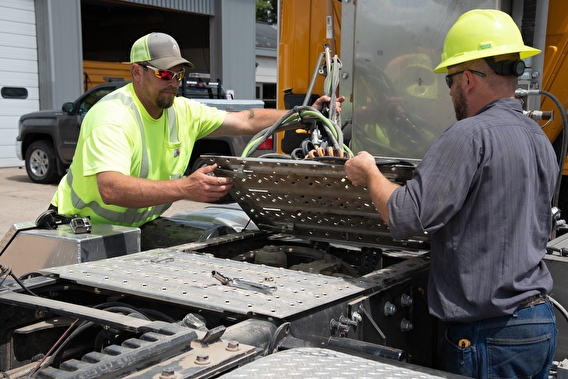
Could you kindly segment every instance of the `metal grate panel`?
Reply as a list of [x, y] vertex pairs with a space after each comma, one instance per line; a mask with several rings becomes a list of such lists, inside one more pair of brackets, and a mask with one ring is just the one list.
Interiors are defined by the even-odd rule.
[[[55, 267], [42, 270], [43, 274], [55, 274], [62, 278], [84, 285], [152, 299], [216, 311], [222, 311], [245, 315], [250, 314], [257, 314], [271, 317], [284, 318], [354, 295], [372, 287], [373, 284], [362, 279], [352, 280], [217, 258], [195, 253], [177, 252], [169, 250], [151, 250], [116, 258], [73, 265]], [[213, 271], [220, 272], [223, 276], [236, 280], [238, 285], [224, 285], [212, 276]]]
[[354, 378], [358, 379], [371, 378], [400, 378], [424, 379], [448, 377], [446, 372], [443, 376], [435, 376], [436, 372], [432, 370], [432, 374], [423, 372], [425, 368], [415, 369], [388, 364], [330, 350], [315, 348], [297, 348], [269, 355], [237, 369], [219, 378], [226, 379], [255, 378], [336, 378]]
[[[395, 240], [391, 237], [388, 226], [384, 222], [375, 207], [366, 188], [354, 186], [346, 177], [342, 164], [332, 164], [318, 161], [227, 157], [223, 156], [202, 156], [211, 164], [216, 163], [219, 167], [216, 171], [216, 175], [234, 178], [231, 193], [259, 228], [321, 240], [347, 241], [360, 244], [382, 244], [425, 249], [429, 247], [429, 238], [426, 234], [404, 241]], [[402, 184], [412, 177], [414, 166], [393, 163], [379, 166], [380, 170], [392, 181]]]

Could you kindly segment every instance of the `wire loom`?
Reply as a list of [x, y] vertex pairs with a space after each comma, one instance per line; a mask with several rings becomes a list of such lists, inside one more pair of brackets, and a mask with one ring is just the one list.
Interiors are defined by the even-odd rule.
[[[323, 91], [325, 95], [330, 97], [329, 107], [324, 107], [321, 112], [313, 107], [305, 105], [311, 93], [307, 94], [304, 105], [296, 106], [284, 115], [271, 126], [263, 130], [253, 137], [240, 157], [249, 157], [264, 142], [271, 136], [277, 133], [297, 128], [299, 123], [306, 125], [304, 130], [296, 130], [300, 133], [305, 133], [310, 136], [302, 142], [301, 146], [293, 150], [290, 156], [281, 154], [264, 154], [261, 158], [276, 158], [309, 159], [331, 157], [348, 159], [354, 155], [344, 141], [343, 132], [339, 126], [341, 122], [336, 104], [336, 94], [339, 83], [339, 74], [342, 64], [337, 55], [330, 57], [330, 47], [326, 45], [325, 50], [320, 57], [320, 62], [325, 54], [325, 64], [317, 71], [322, 75], [326, 76]], [[327, 113], [327, 117], [322, 112]]]

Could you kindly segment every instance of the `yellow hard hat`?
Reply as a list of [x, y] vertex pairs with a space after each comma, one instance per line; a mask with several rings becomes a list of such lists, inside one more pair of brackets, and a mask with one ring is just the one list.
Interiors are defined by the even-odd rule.
[[456, 22], [450, 29], [445, 39], [441, 57], [443, 61], [434, 69], [434, 73], [447, 73], [447, 67], [477, 59], [513, 53], [519, 53], [521, 59], [540, 54], [540, 50], [525, 45], [519, 29], [510, 16], [502, 11], [490, 9], [476, 9], [467, 12], [460, 16]]

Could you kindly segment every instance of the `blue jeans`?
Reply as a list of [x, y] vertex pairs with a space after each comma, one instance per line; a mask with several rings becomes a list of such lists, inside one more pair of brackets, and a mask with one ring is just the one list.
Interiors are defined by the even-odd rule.
[[547, 378], [550, 370], [555, 350], [557, 333], [555, 317], [551, 303], [547, 300], [545, 303], [517, 310], [510, 316], [499, 317], [467, 323], [451, 323], [446, 326], [444, 337], [444, 370], [450, 372], [474, 378]]

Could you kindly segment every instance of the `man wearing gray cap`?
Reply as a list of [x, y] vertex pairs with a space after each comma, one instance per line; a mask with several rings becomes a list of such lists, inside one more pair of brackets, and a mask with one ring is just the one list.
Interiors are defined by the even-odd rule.
[[[178, 88], [186, 67], [193, 68], [192, 64], [182, 56], [177, 42], [169, 35], [162, 33], [150, 33], [137, 40], [132, 47], [130, 57], [132, 82], [101, 99], [89, 112], [83, 121], [75, 154], [68, 173], [63, 177], [50, 204], [61, 214], [89, 217], [93, 223], [139, 226], [155, 219], [168, 209], [172, 202], [183, 199], [207, 202], [215, 201], [227, 194], [232, 186], [232, 178], [209, 176], [215, 169], [215, 165], [201, 168], [187, 177], [183, 177], [196, 140], [208, 136], [254, 135], [277, 121], [287, 111], [272, 109], [254, 109], [231, 113], [212, 108], [183, 97], [177, 97]], [[312, 105], [319, 110], [331, 97], [322, 96]], [[343, 97], [338, 99], [336, 107], [339, 111]]]

